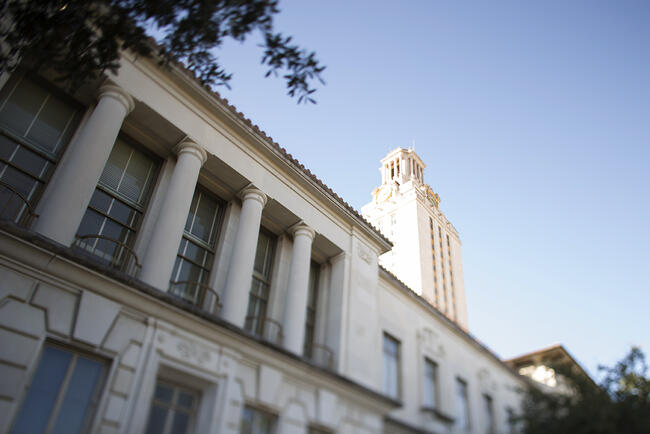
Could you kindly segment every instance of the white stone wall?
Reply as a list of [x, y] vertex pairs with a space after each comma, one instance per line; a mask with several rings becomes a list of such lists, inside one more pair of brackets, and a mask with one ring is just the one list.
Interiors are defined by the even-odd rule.
[[[262, 213], [262, 223], [277, 236], [267, 317], [279, 322], [285, 319], [294, 242], [287, 227], [278, 218], [294, 218], [309, 226], [329, 253], [319, 259], [321, 270], [315, 341], [334, 350], [334, 369], [344, 380], [305, 362], [297, 352], [292, 355], [256, 340], [240, 331], [211, 322], [162, 300], [0, 231], [0, 433], [7, 432], [27, 391], [45, 341], [54, 342], [107, 359], [109, 370], [91, 432], [106, 433], [143, 433], [157, 377], [180, 382], [201, 391], [201, 405], [197, 419], [196, 433], [238, 433], [242, 408], [245, 403], [271, 412], [279, 417], [279, 434], [305, 432], [308, 424], [317, 424], [339, 433], [377, 433], [383, 431], [383, 419], [394, 405], [376, 396], [382, 385], [382, 338], [384, 331], [401, 340], [402, 408], [389, 416], [434, 432], [453, 432], [453, 425], [420, 410], [423, 356], [436, 360], [440, 368], [440, 411], [452, 418], [456, 413], [455, 378], [460, 375], [470, 386], [472, 432], [481, 432], [481, 393], [489, 392], [494, 400], [498, 423], [504, 428], [504, 406], [517, 407], [512, 389], [520, 380], [460, 332], [383, 273], [378, 266], [378, 257], [388, 246], [339, 204], [318, 190], [289, 163], [260, 144], [261, 138], [188, 79], [159, 69], [151, 62], [127, 59], [113, 81], [134, 98], [135, 102], [193, 139], [207, 151], [208, 164], [215, 159], [235, 172], [241, 188], [251, 184], [276, 205], [279, 216]], [[396, 245], [398, 273], [418, 293], [432, 284], [429, 224], [425, 208], [414, 185], [407, 183], [375, 217], [385, 219], [396, 213], [395, 238], [408, 241]], [[179, 166], [171, 150], [144, 146], [164, 159], [134, 247], [140, 258], [162, 253], [151, 249], [157, 222], [163, 210], [175, 169]], [[233, 193], [228, 199], [216, 249], [210, 284], [224, 299], [230, 269], [238, 265], [232, 259], [242, 218], [242, 200]], [[458, 308], [465, 309], [459, 242], [452, 227], [442, 226], [452, 233]], [[204, 166], [199, 176], [200, 184], [218, 183]], [[167, 290], [165, 282], [154, 285], [161, 294]], [[247, 298], [249, 287], [234, 288]], [[128, 128], [138, 128], [137, 122], [131, 119]], [[466, 316], [459, 315], [460, 324], [466, 324]]]
[[[313, 424], [343, 433], [381, 433], [382, 414], [362, 392], [346, 390], [344, 386], [303, 363], [287, 361], [286, 356], [225, 332], [207, 331], [205, 322], [187, 313], [171, 313], [172, 307], [161, 309], [160, 303], [136, 295], [137, 303], [123, 304], [130, 290], [105, 280], [105, 290], [116, 291], [116, 301], [76, 283], [69, 282], [43, 271], [35, 271], [13, 262], [4, 250], [0, 256], [0, 422], [0, 432], [7, 432], [25, 395], [45, 341], [60, 344], [70, 349], [97, 355], [107, 360], [109, 370], [91, 432], [104, 433], [142, 433], [146, 425], [156, 380], [160, 378], [177, 382], [201, 391], [201, 401], [195, 433], [238, 433], [243, 404], [254, 406], [278, 415], [279, 434], [305, 433], [308, 425]], [[90, 273], [79, 268], [75, 280], [94, 282], [85, 275]]]

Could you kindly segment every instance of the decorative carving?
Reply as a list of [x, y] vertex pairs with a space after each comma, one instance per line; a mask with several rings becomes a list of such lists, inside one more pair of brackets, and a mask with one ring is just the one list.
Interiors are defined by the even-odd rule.
[[370, 265], [372, 261], [373, 257], [373, 256], [369, 248], [361, 244], [358, 244], [357, 253], [359, 258], [363, 260], [365, 262]]
[[436, 332], [429, 328], [425, 328], [418, 330], [417, 334], [417, 338], [422, 347], [432, 354], [441, 357], [443, 357], [445, 354], [444, 346], [440, 342], [439, 336]]
[[183, 358], [192, 360], [201, 365], [208, 363], [211, 359], [211, 355], [209, 351], [199, 346], [197, 343], [189, 341], [179, 341], [176, 347], [178, 351]]
[[440, 202], [440, 198], [438, 194], [434, 192], [432, 188], [431, 187], [427, 185], [427, 197], [428, 199], [435, 208], [438, 208]]

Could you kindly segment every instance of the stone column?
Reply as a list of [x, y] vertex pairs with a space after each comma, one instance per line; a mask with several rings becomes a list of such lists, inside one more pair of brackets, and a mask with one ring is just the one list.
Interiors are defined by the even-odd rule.
[[293, 243], [293, 249], [288, 281], [283, 330], [284, 334], [284, 344], [285, 348], [297, 354], [302, 354], [304, 341], [306, 310], [307, 302], [312, 243], [315, 233], [313, 229], [302, 223], [292, 229], [294, 238]]
[[266, 203], [267, 197], [263, 192], [250, 186], [241, 192], [242, 202], [242, 208], [236, 235], [235, 234], [234, 246], [231, 256], [231, 260], [222, 297], [222, 318], [240, 327], [244, 326], [245, 318], [248, 302], [261, 219], [262, 210]]
[[98, 182], [122, 125], [124, 118], [134, 109], [134, 102], [130, 95], [118, 86], [104, 84], [101, 88], [97, 105], [62, 159], [39, 207], [40, 216], [34, 226], [35, 231], [58, 242], [67, 246], [71, 244]]
[[205, 150], [199, 145], [187, 139], [178, 145], [177, 150], [178, 158], [156, 222], [143, 261], [140, 279], [149, 284], [164, 291], [168, 290], [171, 275], [184, 229], [200, 170], [207, 158]]

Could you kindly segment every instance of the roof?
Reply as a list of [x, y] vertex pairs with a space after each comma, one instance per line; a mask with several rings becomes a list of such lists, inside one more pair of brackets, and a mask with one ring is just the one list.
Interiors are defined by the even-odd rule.
[[536, 359], [538, 360], [546, 358], [558, 359], [558, 358], [566, 360], [578, 369], [581, 374], [588, 378], [591, 382], [595, 384], [595, 382], [588, 373], [582, 366], [568, 351], [562, 344], [556, 344], [515, 357], [503, 361], [514, 369], [520, 363]]
[[[385, 243], [392, 247], [393, 243], [354, 208], [328, 186], [309, 169], [307, 168], [283, 147], [279, 145], [276, 141], [257, 125], [255, 124], [226, 99], [217, 92], [197, 78], [195, 74], [179, 62], [175, 61], [169, 65], [175, 67], [198, 86], [205, 91], [240, 121], [249, 127], [264, 140], [267, 145], [277, 151], [282, 158], [296, 169], [304, 174], [312, 183], [346, 209], [360, 224], [364, 226]], [[158, 46], [152, 38], [151, 43], [156, 46]], [[155, 57], [155, 50], [151, 55]]]
[[478, 349], [517, 377], [526, 381], [525, 377], [522, 376], [503, 360], [493, 351], [466, 330], [462, 328], [456, 323], [450, 319], [442, 312], [423, 297], [415, 292], [396, 276], [381, 265], [379, 267], [381, 271], [395, 283], [398, 285], [398, 288], [411, 297], [415, 298], [418, 303], [444, 322], [448, 326], [467, 340]]

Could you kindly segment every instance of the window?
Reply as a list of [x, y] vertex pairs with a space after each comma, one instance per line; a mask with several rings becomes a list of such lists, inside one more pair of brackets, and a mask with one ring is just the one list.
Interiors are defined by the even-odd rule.
[[319, 265], [315, 263], [312, 263], [310, 268], [307, 306], [305, 330], [305, 335], [303, 353], [307, 358], [311, 358], [312, 356], [314, 342], [316, 323], [316, 311], [318, 299], [318, 289], [319, 269]]
[[429, 408], [435, 408], [437, 403], [437, 382], [438, 368], [436, 363], [426, 358], [425, 357], [424, 370], [424, 407]]
[[470, 425], [468, 392], [467, 387], [467, 383], [460, 379], [456, 379], [457, 401], [457, 422], [459, 429], [464, 430], [468, 430]]
[[391, 398], [399, 399], [400, 395], [400, 342], [384, 332], [383, 341], [383, 392]]
[[26, 77], [15, 74], [4, 87], [0, 93], [0, 182], [9, 186], [25, 199], [29, 206], [17, 197], [6, 187], [0, 188], [0, 216], [12, 220], [17, 223], [28, 223], [29, 207], [35, 206], [52, 174], [63, 149], [70, 139], [79, 121], [79, 112], [75, 106], [60, 98]]
[[98, 256], [109, 265], [126, 271], [133, 266], [135, 257], [130, 250], [134, 243], [136, 234], [145, 209], [156, 173], [156, 163], [146, 154], [138, 150], [122, 138], [118, 138], [113, 148], [92, 198], [78, 230], [76, 245]]
[[194, 194], [173, 271], [171, 281], [171, 293], [189, 302], [202, 307], [206, 295], [204, 288], [208, 281], [214, 257], [215, 240], [217, 236], [221, 214], [221, 205], [207, 193], [197, 188]]
[[249, 406], [245, 406], [242, 414], [241, 427], [241, 434], [275, 434], [276, 430], [277, 420], [276, 416], [258, 409]]
[[485, 430], [486, 434], [495, 434], [495, 424], [493, 406], [493, 401], [490, 395], [485, 394], [483, 397], [485, 424]]
[[11, 432], [15, 434], [30, 433], [51, 433], [72, 434], [89, 432], [92, 419], [104, 381], [106, 370], [105, 361], [54, 345], [46, 344], [31, 384], [15, 421]]
[[506, 412], [507, 434], [515, 434], [516, 432], [516, 422], [514, 410], [512, 408], [508, 407], [507, 409], [506, 407]]
[[270, 235], [262, 230], [259, 235], [253, 271], [252, 284], [250, 291], [247, 317], [246, 318], [245, 329], [259, 335], [263, 335], [266, 319], [266, 312], [270, 290], [271, 276], [274, 248], [274, 240]]
[[200, 397], [199, 392], [159, 380], [156, 385], [148, 422], [146, 434], [187, 434], [191, 432], [193, 427]]

